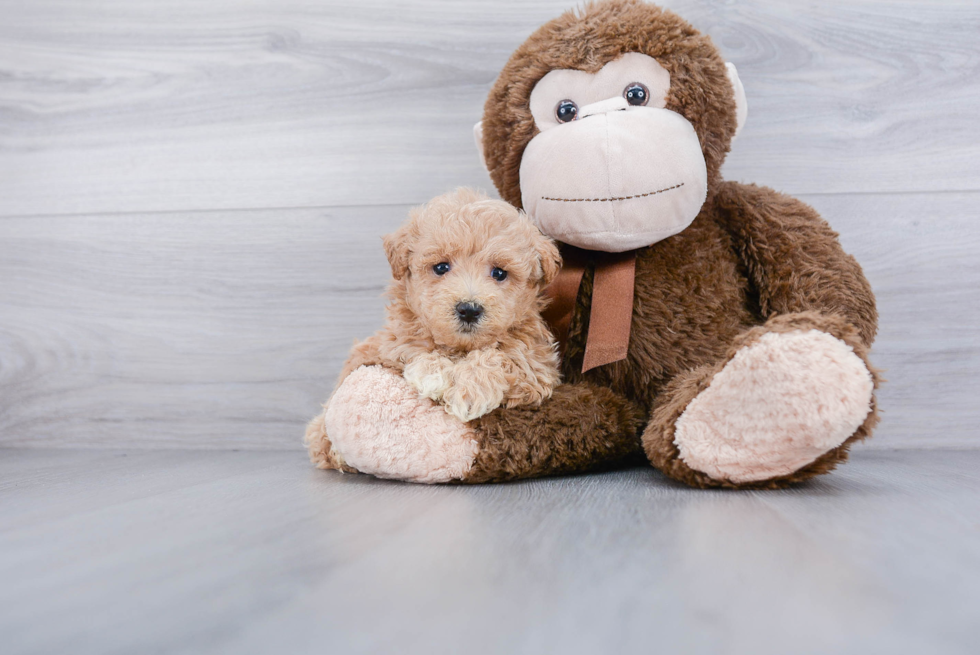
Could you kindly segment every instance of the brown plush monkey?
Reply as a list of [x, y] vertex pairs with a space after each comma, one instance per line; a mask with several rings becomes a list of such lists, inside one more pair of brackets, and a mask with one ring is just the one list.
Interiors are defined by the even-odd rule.
[[553, 288], [552, 322], [564, 342], [563, 383], [542, 406], [498, 410], [466, 425], [449, 419], [407, 391], [397, 376], [376, 366], [359, 368], [338, 387], [326, 411], [308, 429], [311, 457], [320, 468], [347, 467], [385, 477], [432, 482], [481, 482], [582, 471], [645, 459], [669, 476], [696, 486], [776, 487], [826, 472], [845, 459], [851, 443], [868, 436], [877, 420], [874, 392], [878, 376], [866, 358], [878, 321], [873, 295], [859, 265], [839, 247], [837, 236], [810, 206], [766, 188], [722, 181], [719, 170], [745, 114], [745, 97], [733, 66], [725, 64], [712, 42], [676, 15], [640, 0], [613, 0], [565, 14], [540, 28], [514, 53], [491, 90], [477, 135], [486, 166], [502, 197], [527, 212], [543, 232], [563, 243], [566, 266]]

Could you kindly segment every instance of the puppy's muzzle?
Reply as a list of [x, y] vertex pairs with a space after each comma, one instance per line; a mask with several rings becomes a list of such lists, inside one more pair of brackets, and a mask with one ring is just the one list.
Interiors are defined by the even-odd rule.
[[456, 316], [465, 327], [473, 326], [480, 320], [484, 313], [484, 308], [479, 304], [471, 302], [460, 302], [455, 307]]

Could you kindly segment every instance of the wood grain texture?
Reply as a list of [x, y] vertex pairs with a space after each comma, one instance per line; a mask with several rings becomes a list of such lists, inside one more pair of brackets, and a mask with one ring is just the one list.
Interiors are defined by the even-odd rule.
[[0, 273], [3, 322], [0, 331], [0, 443], [64, 444], [72, 441], [100, 445], [134, 442], [149, 446], [295, 447], [301, 440], [302, 426], [326, 397], [355, 338], [363, 338], [381, 326], [383, 315], [382, 291], [390, 275], [379, 238], [403, 220], [407, 207], [325, 209], [128, 216], [0, 219]]
[[[404, 220], [408, 206], [0, 219], [0, 441], [0, 445], [238, 448], [297, 448], [303, 427], [329, 393], [350, 345], [379, 327], [383, 319], [382, 291], [390, 275], [378, 237]], [[978, 446], [980, 343], [975, 327], [980, 317], [980, 223], [975, 219], [980, 193], [805, 196], [841, 233], [843, 245], [861, 261], [879, 299], [882, 326], [872, 357], [889, 379], [879, 396], [885, 419], [868, 448]]]
[[876, 295], [880, 317], [878, 337], [872, 350], [873, 363], [883, 369], [886, 381], [878, 396], [883, 419], [868, 447], [916, 446], [921, 447], [980, 447], [980, 402], [980, 331], [980, 222], [976, 219], [980, 194], [927, 194], [803, 196], [840, 232], [842, 244], [862, 265]]
[[186, 653], [686, 653], [699, 654], [872, 653], [965, 655], [976, 651], [980, 597], [980, 451], [862, 452], [837, 473], [788, 491], [714, 493], [680, 487], [650, 469], [477, 487], [424, 487], [311, 469], [301, 453], [54, 451], [0, 450], [0, 627], [4, 654], [181, 652]]
[[[253, 1], [47, 0], [3, 0], [0, 11], [0, 215], [121, 212], [418, 203], [456, 184], [491, 186], [476, 157], [471, 134], [489, 86], [511, 51], [537, 26], [574, 4], [566, 0], [533, 1], [429, 0], [419, 3], [367, 0], [257, 2]], [[770, 184], [792, 193], [980, 190], [980, 150], [975, 127], [980, 105], [980, 5], [973, 1], [843, 0], [806, 4], [753, 1], [679, 0], [667, 3], [714, 38], [725, 55], [739, 66], [751, 106], [749, 121], [727, 165], [729, 178]]]
[[[294, 448], [306, 420], [324, 399], [352, 341], [373, 331], [382, 322], [381, 292], [388, 274], [377, 237], [400, 223], [409, 205], [462, 183], [490, 187], [474, 152], [470, 131], [490, 84], [510, 52], [533, 29], [568, 6], [563, 2], [357, 1], [257, 1], [39, 0], [29, 3], [0, 0], [0, 273], [0, 445], [234, 448]], [[886, 420], [869, 446], [980, 446], [978, 423], [980, 240], [975, 211], [980, 191], [980, 141], [974, 128], [980, 108], [980, 5], [969, 1], [839, 0], [812, 5], [686, 0], [667, 3], [710, 34], [740, 69], [751, 104], [750, 119], [726, 165], [726, 177], [771, 185], [811, 201], [841, 232], [845, 245], [863, 264], [881, 301], [882, 331], [873, 355], [890, 380], [880, 394]]]

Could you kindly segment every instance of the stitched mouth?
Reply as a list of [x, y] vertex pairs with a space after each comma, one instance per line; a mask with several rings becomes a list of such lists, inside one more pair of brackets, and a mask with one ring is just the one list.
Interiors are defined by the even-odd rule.
[[685, 185], [682, 181], [681, 183], [661, 189], [641, 194], [620, 197], [598, 198], [565, 198], [541, 197], [542, 200], [562, 202], [603, 202], [620, 201], [646, 197], [657, 195], [677, 189]]

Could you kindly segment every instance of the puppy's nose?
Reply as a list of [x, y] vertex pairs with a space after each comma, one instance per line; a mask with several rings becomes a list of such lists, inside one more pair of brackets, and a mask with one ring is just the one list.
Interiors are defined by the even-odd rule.
[[477, 322], [481, 317], [484, 312], [483, 307], [478, 304], [471, 302], [460, 302], [455, 306], [455, 310], [458, 317], [463, 323], [470, 324]]

